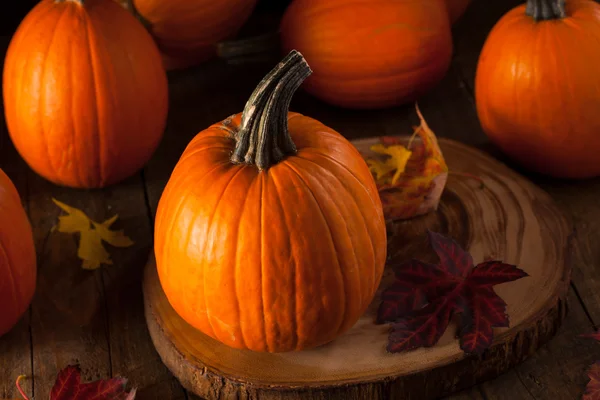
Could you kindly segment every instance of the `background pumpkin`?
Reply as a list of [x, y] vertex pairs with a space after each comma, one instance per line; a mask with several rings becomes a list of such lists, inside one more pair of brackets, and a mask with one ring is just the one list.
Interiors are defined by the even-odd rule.
[[488, 36], [480, 56], [476, 74], [475, 91], [477, 111], [483, 129], [492, 141], [511, 157], [531, 170], [557, 177], [574, 178], [585, 178], [600, 175], [600, 73], [600, 54], [598, 47], [600, 36], [600, 5], [590, 0], [567, 0], [565, 9], [560, 0], [530, 0], [527, 4], [516, 7], [499, 20]]
[[184, 68], [198, 64], [216, 55], [216, 44], [235, 35], [250, 16], [256, 4], [256, 0], [172, 0], [168, 1], [160, 0], [133, 0], [134, 9], [146, 22], [148, 28], [154, 37], [162, 53], [166, 69], [175, 69]]
[[161, 139], [166, 122], [168, 103], [168, 90], [166, 74], [156, 47], [147, 31], [133, 16], [112, 0], [42, 0], [31, 11], [22, 22], [12, 39], [6, 55], [3, 78], [4, 105], [7, 125], [15, 147], [32, 169], [45, 178], [57, 184], [75, 187], [102, 187], [119, 181], [135, 173], [148, 161]]
[[300, 53], [292, 52], [257, 88], [245, 107], [244, 113], [235, 115], [200, 132], [186, 148], [172, 174], [159, 201], [155, 225], [155, 254], [161, 285], [174, 310], [193, 327], [231, 347], [273, 352], [307, 349], [331, 341], [354, 325], [373, 299], [382, 275], [386, 257], [386, 231], [380, 198], [373, 178], [362, 156], [343, 136], [314, 119], [288, 111], [291, 95], [310, 71]]
[[14, 185], [7, 175], [0, 168], [0, 302], [2, 309], [0, 313], [0, 336], [11, 330], [28, 308], [34, 295], [36, 283], [36, 255], [31, 225], [21, 203], [20, 197]]
[[452, 24], [456, 22], [464, 13], [471, 2], [471, 0], [445, 0], [448, 9], [448, 13], [450, 20]]
[[449, 67], [452, 53], [452, 40], [449, 20], [444, 0], [387, 0], [374, 2], [363, 0], [331, 0], [327, 2], [320, 0], [295, 0], [286, 10], [281, 23], [282, 44], [285, 51], [296, 49], [304, 55], [314, 73], [304, 84], [304, 88], [310, 93], [324, 101], [339, 106], [350, 108], [382, 108], [412, 102], [432, 88], [442, 79]]

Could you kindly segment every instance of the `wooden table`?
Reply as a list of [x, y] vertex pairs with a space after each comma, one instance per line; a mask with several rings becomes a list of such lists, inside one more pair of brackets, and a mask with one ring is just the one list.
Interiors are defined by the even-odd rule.
[[[161, 362], [151, 343], [143, 315], [141, 274], [152, 246], [154, 211], [171, 170], [189, 140], [208, 125], [241, 110], [254, 85], [274, 64], [230, 65], [215, 60], [197, 69], [170, 74], [170, 112], [167, 130], [159, 150], [141, 173], [116, 186], [103, 190], [82, 191], [56, 187], [34, 174], [19, 157], [9, 139], [3, 121], [0, 125], [0, 166], [15, 182], [32, 222], [38, 255], [39, 276], [36, 295], [28, 313], [10, 333], [0, 339], [0, 398], [18, 398], [13, 381], [22, 373], [33, 378], [24, 381], [25, 390], [39, 400], [47, 398], [58, 371], [70, 363], [80, 363], [84, 381], [122, 374], [138, 389], [138, 399], [179, 399], [195, 397], [186, 393]], [[579, 399], [588, 380], [586, 371], [590, 364], [600, 359], [600, 345], [578, 335], [591, 332], [600, 322], [600, 210], [597, 204], [600, 197], [600, 179], [581, 182], [562, 182], [529, 175], [531, 179], [552, 195], [577, 228], [573, 267], [569, 315], [556, 337], [522, 364], [498, 378], [455, 395], [450, 399]], [[478, 122], [473, 101], [473, 81], [478, 55], [487, 33], [502, 14], [520, 2], [515, 0], [476, 0], [454, 29], [455, 53], [452, 66], [443, 82], [420, 102], [420, 108], [434, 131], [441, 137], [449, 137], [481, 148], [502, 159], [501, 155], [488, 144]], [[93, 219], [101, 221], [117, 213], [121, 216], [117, 223], [135, 242], [135, 246], [123, 249], [110, 248], [114, 264], [92, 272], [82, 269], [76, 255], [77, 237], [52, 231], [60, 212], [51, 197], [82, 209]], [[327, 106], [299, 92], [292, 104], [292, 109], [319, 119], [351, 139], [386, 134], [410, 133], [417, 120], [412, 105], [390, 110], [351, 112]]]

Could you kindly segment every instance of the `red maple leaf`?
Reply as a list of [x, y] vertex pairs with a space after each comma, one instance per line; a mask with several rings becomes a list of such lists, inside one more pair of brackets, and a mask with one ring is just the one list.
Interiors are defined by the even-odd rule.
[[[134, 400], [137, 391], [134, 389], [128, 392], [124, 389], [128, 379], [119, 377], [96, 381], [88, 383], [81, 383], [80, 370], [79, 366], [70, 365], [60, 371], [50, 394], [50, 400]], [[17, 378], [17, 387], [22, 396], [25, 400], [29, 400], [19, 385], [19, 381], [22, 377]]]
[[377, 318], [378, 323], [393, 322], [387, 348], [388, 352], [399, 352], [421, 347], [430, 347], [436, 344], [445, 331], [455, 315], [460, 315], [458, 332], [461, 349], [467, 353], [481, 353], [492, 344], [494, 327], [509, 327], [509, 321], [506, 311], [506, 304], [493, 290], [494, 285], [516, 280], [529, 275], [515, 266], [498, 261], [486, 261], [474, 266], [471, 255], [459, 246], [454, 240], [432, 231], [428, 232], [431, 245], [440, 261], [437, 265], [412, 260], [395, 268], [396, 280], [383, 292]]
[[595, 362], [597, 363], [592, 364], [588, 372], [588, 377], [589, 375], [590, 380], [587, 385], [585, 392], [581, 400], [600, 400], [600, 361]]

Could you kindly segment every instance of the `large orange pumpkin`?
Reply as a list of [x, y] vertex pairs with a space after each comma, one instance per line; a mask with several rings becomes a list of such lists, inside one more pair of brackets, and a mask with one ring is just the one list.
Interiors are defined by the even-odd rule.
[[200, 132], [187, 147], [176, 166], [160, 199], [155, 224], [155, 254], [161, 284], [170, 303], [180, 316], [197, 329], [231, 347], [258, 351], [279, 352], [306, 349], [331, 341], [354, 325], [372, 300], [380, 282], [386, 257], [386, 232], [381, 202], [373, 177], [361, 155], [343, 136], [314, 119], [288, 111], [291, 95], [311, 71], [300, 54], [292, 51], [259, 85], [241, 114], [237, 114]]
[[452, 24], [456, 22], [464, 13], [471, 2], [471, 0], [445, 0], [448, 9], [448, 13], [450, 20]]
[[151, 37], [141, 24], [129, 13], [112, 0], [42, 0], [30, 12], [22, 22], [12, 39], [5, 60], [3, 79], [4, 108], [10, 136], [20, 154], [35, 172], [56, 184], [84, 188], [101, 187], [121, 181], [141, 169], [157, 147], [165, 127], [168, 104], [168, 90], [166, 74], [158, 50]]
[[0, 169], [0, 302], [1, 306], [0, 319], [0, 336], [11, 330], [28, 308], [33, 297], [36, 285], [36, 257], [32, 229], [18, 193], [10, 178]]
[[441, 80], [449, 68], [452, 52], [452, 40], [449, 20], [444, 0], [384, 0], [380, 1], [360, 0], [294, 0], [284, 14], [281, 24], [282, 45], [285, 51], [296, 49], [304, 55], [314, 72], [305, 82], [304, 87], [308, 92], [328, 103], [349, 108], [381, 108], [412, 102], [428, 91]]
[[600, 5], [591, 0], [566, 0], [566, 8], [562, 0], [530, 0], [527, 4], [516, 7], [500, 19], [489, 35], [481, 53], [476, 73], [475, 92], [477, 111], [484, 131], [495, 144], [515, 160], [531, 170], [557, 177], [572, 178], [585, 178], [600, 175], [600, 73], [599, 39], [600, 35]]
[[133, 0], [133, 5], [135, 10], [147, 24], [148, 28], [154, 37], [162, 53], [166, 68], [170, 70], [184, 68], [198, 64], [216, 55], [216, 44], [235, 35], [250, 16], [258, 0]]

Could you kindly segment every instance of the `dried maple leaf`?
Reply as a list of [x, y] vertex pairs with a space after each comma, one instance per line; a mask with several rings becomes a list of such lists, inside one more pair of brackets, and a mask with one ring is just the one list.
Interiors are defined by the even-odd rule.
[[588, 371], [588, 375], [590, 379], [586, 387], [585, 393], [583, 395], [582, 400], [600, 400], [600, 361], [598, 361], [592, 365]]
[[463, 249], [453, 240], [437, 233], [428, 232], [431, 245], [440, 260], [439, 264], [429, 264], [414, 259], [395, 268], [396, 281], [383, 292], [377, 318], [378, 323], [393, 322], [387, 348], [389, 352], [399, 352], [421, 347], [430, 347], [436, 344], [448, 327], [454, 315], [460, 315], [459, 332], [461, 349], [467, 353], [481, 353], [492, 344], [494, 327], [509, 327], [509, 321], [506, 311], [506, 303], [493, 291], [493, 286], [525, 277], [527, 273], [515, 266], [498, 261], [486, 261], [474, 266], [471, 255]]
[[[448, 169], [434, 132], [428, 126], [417, 105], [415, 105], [417, 113], [420, 119], [420, 126], [416, 127], [412, 137], [406, 145], [397, 137], [380, 137], [380, 143], [372, 146], [369, 154], [363, 154], [375, 178], [386, 218], [392, 220], [407, 219], [436, 210], [448, 176]], [[380, 155], [389, 155], [388, 159], [382, 159]]]
[[[136, 388], [128, 392], [125, 390], [127, 379], [118, 377], [86, 383], [81, 383], [80, 368], [76, 365], [70, 365], [60, 371], [50, 394], [50, 400], [134, 400], [136, 393]], [[29, 400], [19, 384], [19, 382], [24, 376], [20, 376], [17, 380], [16, 386], [24, 400]]]
[[[375, 175], [377, 181], [389, 180], [392, 185], [396, 184], [401, 175], [405, 169], [412, 152], [402, 145], [392, 145], [387, 147], [382, 144], [378, 144], [371, 147], [372, 151], [379, 154], [389, 155], [390, 157], [384, 161], [378, 160], [368, 159], [367, 162], [371, 170]], [[391, 172], [393, 174], [390, 179]]]
[[110, 229], [113, 223], [118, 219], [118, 214], [100, 224], [90, 219], [85, 213], [78, 209], [67, 205], [55, 199], [52, 199], [55, 204], [68, 214], [58, 217], [58, 224], [56, 228], [59, 232], [66, 233], [79, 233], [80, 237], [77, 256], [83, 261], [82, 268], [91, 270], [99, 268], [103, 264], [111, 265], [112, 261], [109, 254], [102, 244], [103, 241], [108, 243], [116, 247], [128, 247], [133, 245], [134, 243], [130, 238], [126, 236], [122, 230], [114, 231]]

